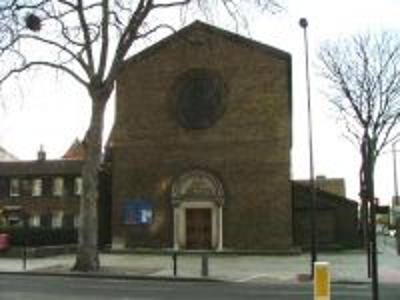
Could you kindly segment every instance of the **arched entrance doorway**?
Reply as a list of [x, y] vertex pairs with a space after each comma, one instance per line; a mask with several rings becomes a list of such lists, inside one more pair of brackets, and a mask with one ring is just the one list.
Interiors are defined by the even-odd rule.
[[172, 185], [172, 193], [171, 198], [173, 207], [174, 225], [174, 249], [211, 249], [222, 250], [223, 244], [223, 215], [224, 193], [221, 182], [213, 175], [208, 172], [201, 170], [194, 170], [179, 176]]

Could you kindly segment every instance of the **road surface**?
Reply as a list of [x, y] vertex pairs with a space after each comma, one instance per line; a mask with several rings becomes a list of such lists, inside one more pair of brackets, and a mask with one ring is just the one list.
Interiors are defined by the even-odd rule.
[[[211, 300], [233, 300], [237, 299], [254, 300], [275, 300], [279, 299], [292, 300], [312, 300], [312, 286], [308, 284], [262, 284], [211, 282], [187, 282], [150, 280], [146, 281], [134, 280], [123, 280], [100, 278], [54, 277], [43, 276], [11, 275], [1, 274], [0, 279], [0, 300], [28, 299], [33, 300], [78, 300], [82, 299], [105, 300], [115, 299], [120, 300], [161, 300], [168, 299], [181, 300], [185, 299], [196, 300], [204, 299]], [[339, 284], [332, 287], [332, 300], [353, 300], [370, 299], [370, 286], [366, 284]], [[400, 300], [400, 288], [397, 284], [387, 285], [381, 285], [381, 300]]]

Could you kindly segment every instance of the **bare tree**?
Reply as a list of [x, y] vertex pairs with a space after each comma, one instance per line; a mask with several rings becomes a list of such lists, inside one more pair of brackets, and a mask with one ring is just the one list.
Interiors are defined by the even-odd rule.
[[[100, 164], [104, 113], [107, 102], [114, 88], [115, 81], [129, 52], [138, 41], [155, 33], [161, 28], [172, 27], [167, 23], [159, 23], [154, 16], [166, 11], [186, 15], [195, 10], [210, 15], [222, 8], [236, 23], [246, 18], [240, 9], [241, 5], [254, 5], [258, 8], [274, 12], [280, 9], [279, 0], [130, 0], [3, 0], [0, 6], [0, 61], [9, 61], [9, 71], [0, 78], [0, 84], [18, 74], [25, 71], [44, 67], [68, 74], [87, 91], [91, 99], [92, 111], [91, 120], [84, 139], [85, 143], [86, 157], [83, 168], [83, 193], [81, 199], [80, 212], [79, 243], [77, 257], [74, 269], [82, 271], [97, 270], [99, 266], [97, 246], [97, 227], [98, 173]], [[37, 49], [36, 54], [29, 50], [34, 47]]]
[[339, 119], [344, 126], [346, 135], [359, 149], [361, 157], [360, 178], [360, 195], [362, 202], [362, 215], [364, 238], [368, 240], [367, 231], [368, 207], [368, 201], [372, 201], [375, 197], [374, 190], [374, 172], [377, 159], [387, 145], [397, 140], [399, 136], [400, 102], [400, 40], [397, 35], [387, 33], [360, 35], [333, 43], [326, 44], [320, 49], [319, 57], [322, 64], [322, 74], [329, 84], [327, 94], [338, 113]]

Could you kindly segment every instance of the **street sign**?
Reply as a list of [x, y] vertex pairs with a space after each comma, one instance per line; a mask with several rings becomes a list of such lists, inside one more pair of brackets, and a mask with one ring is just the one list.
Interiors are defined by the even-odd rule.
[[153, 217], [153, 211], [151, 202], [148, 200], [140, 198], [136, 198], [138, 199], [129, 200], [125, 202], [124, 207], [123, 220], [125, 225], [132, 225], [151, 224]]

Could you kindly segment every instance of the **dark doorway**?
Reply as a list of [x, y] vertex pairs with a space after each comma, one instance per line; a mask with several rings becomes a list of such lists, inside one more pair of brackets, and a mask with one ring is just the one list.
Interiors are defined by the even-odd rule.
[[211, 209], [186, 209], [186, 245], [187, 249], [211, 249]]

